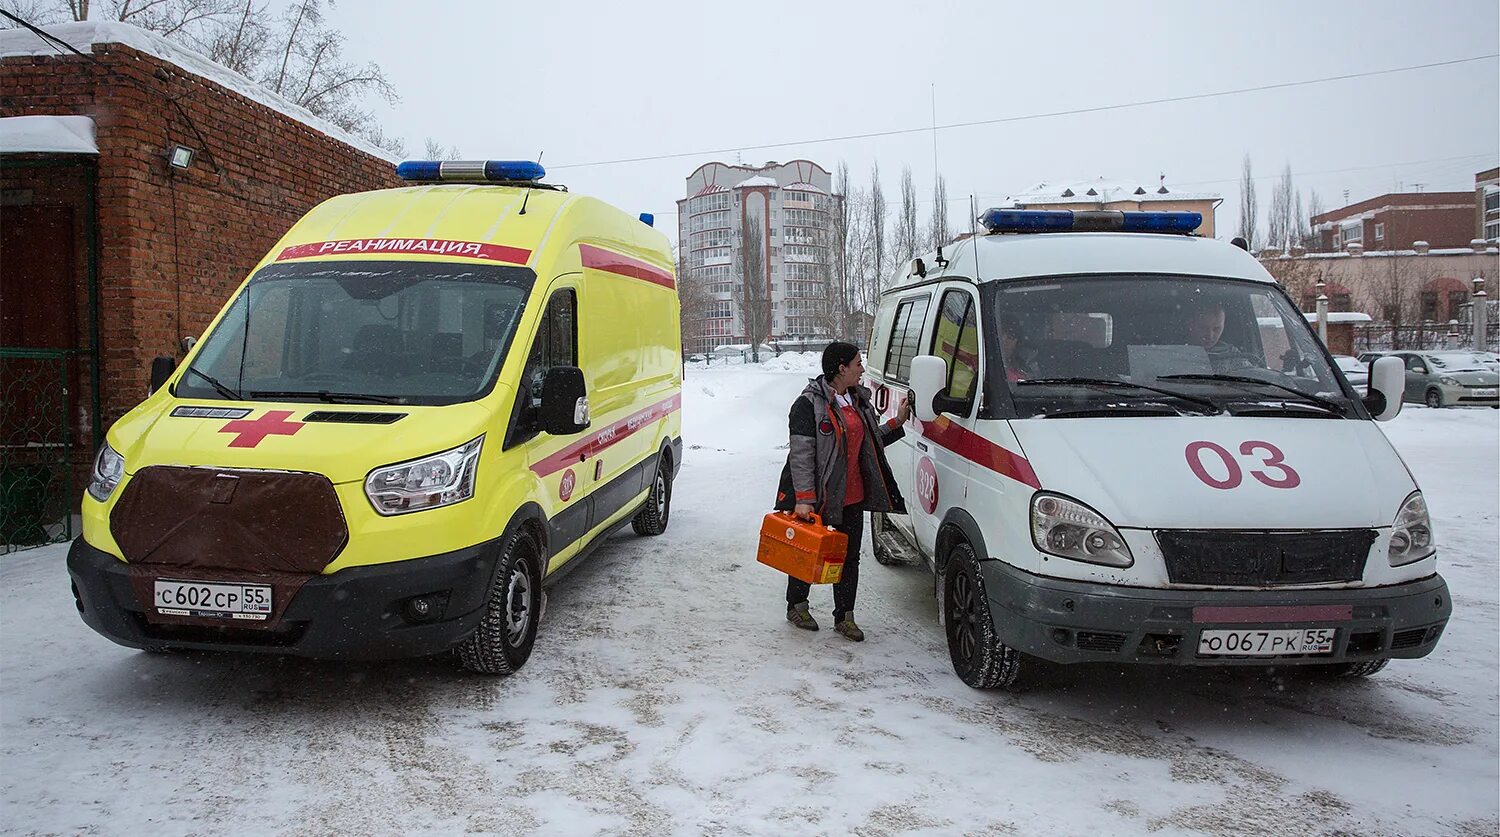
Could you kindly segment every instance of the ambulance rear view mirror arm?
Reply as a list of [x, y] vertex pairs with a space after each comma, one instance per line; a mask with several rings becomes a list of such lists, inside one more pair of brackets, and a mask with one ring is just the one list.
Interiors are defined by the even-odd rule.
[[543, 381], [540, 415], [542, 429], [550, 435], [559, 436], [578, 434], [590, 426], [589, 406], [582, 369], [576, 367], [552, 367], [548, 370]]
[[947, 382], [947, 371], [946, 362], [941, 358], [930, 355], [921, 355], [912, 359], [909, 382], [914, 398], [912, 412], [920, 421], [927, 422], [935, 420], [937, 413], [937, 401]]
[[1368, 379], [1367, 392], [1363, 400], [1366, 407], [1377, 421], [1388, 421], [1395, 418], [1401, 411], [1405, 385], [1405, 365], [1400, 358], [1385, 356], [1376, 359], [1371, 365]]

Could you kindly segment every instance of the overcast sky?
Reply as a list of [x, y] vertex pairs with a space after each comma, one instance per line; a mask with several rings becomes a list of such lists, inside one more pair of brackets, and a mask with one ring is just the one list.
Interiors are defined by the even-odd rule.
[[[879, 162], [888, 199], [895, 195], [902, 165], [911, 166], [927, 217], [934, 178], [932, 133], [825, 142], [807, 140], [928, 126], [934, 85], [938, 125], [1126, 103], [1447, 61], [1500, 53], [1496, 0], [1466, 2], [1194, 3], [933, 3], [918, 13], [911, 2], [622, 3], [575, 0], [566, 3], [500, 4], [484, 0], [344, 0], [330, 20], [349, 35], [346, 58], [379, 62], [403, 100], [378, 112], [390, 133], [406, 138], [409, 156], [420, 156], [426, 136], [458, 148], [466, 159], [543, 158], [550, 179], [634, 212], [654, 212], [663, 231], [676, 240], [675, 206], [687, 175], [703, 162], [811, 159], [831, 170], [845, 160], [857, 182], [867, 185], [871, 163]], [[982, 208], [1043, 181], [1100, 177], [1153, 183], [1164, 172], [1169, 188], [1222, 193], [1217, 229], [1226, 238], [1237, 228], [1240, 162], [1248, 152], [1258, 177], [1262, 219], [1275, 178], [1289, 162], [1305, 195], [1316, 188], [1326, 208], [1396, 190], [1472, 190], [1474, 172], [1495, 166], [1500, 146], [1500, 61], [1491, 60], [1263, 92], [1001, 124], [939, 130], [938, 147], [954, 224], [967, 228], [970, 193]], [[792, 146], [586, 167], [592, 162], [792, 142]]]

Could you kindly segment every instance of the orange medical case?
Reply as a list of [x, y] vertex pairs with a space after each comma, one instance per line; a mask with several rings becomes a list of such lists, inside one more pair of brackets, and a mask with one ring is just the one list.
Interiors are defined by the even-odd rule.
[[848, 535], [824, 524], [816, 514], [811, 522], [802, 520], [787, 512], [773, 512], [765, 516], [761, 530], [757, 557], [758, 561], [806, 582], [815, 584], [836, 583], [840, 580], [848, 546]]

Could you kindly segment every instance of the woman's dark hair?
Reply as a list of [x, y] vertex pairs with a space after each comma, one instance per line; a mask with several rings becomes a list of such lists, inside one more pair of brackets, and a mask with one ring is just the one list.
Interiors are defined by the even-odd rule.
[[825, 378], [830, 380], [837, 375], [841, 366], [852, 363], [859, 352], [858, 348], [850, 343], [836, 341], [828, 345], [825, 349], [822, 356], [822, 369]]

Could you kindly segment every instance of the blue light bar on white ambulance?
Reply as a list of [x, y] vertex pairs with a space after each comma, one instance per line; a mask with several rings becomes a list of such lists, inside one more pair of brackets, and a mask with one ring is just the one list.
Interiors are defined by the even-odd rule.
[[1188, 234], [1196, 230], [1202, 223], [1202, 213], [1183, 211], [1140, 211], [1094, 210], [1086, 211], [1009, 209], [993, 208], [980, 215], [979, 222], [991, 233], [1090, 231], [1152, 232]]
[[397, 177], [410, 181], [479, 182], [533, 182], [541, 180], [545, 175], [545, 169], [538, 163], [530, 161], [492, 161], [405, 161], [397, 165]]

